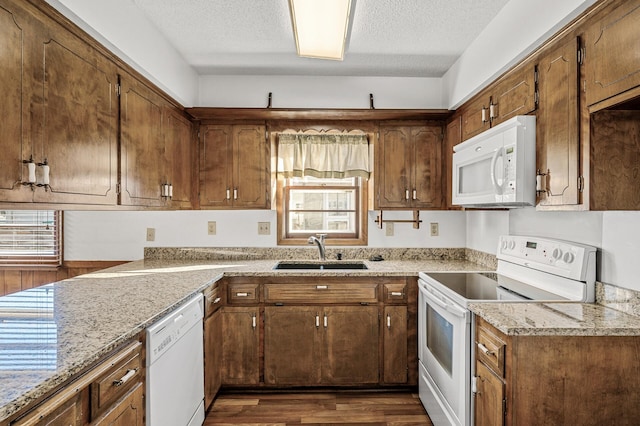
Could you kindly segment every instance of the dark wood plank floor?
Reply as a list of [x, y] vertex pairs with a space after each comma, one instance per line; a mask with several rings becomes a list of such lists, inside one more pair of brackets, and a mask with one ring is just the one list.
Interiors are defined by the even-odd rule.
[[207, 415], [204, 426], [237, 425], [269, 425], [276, 426], [299, 425], [391, 425], [395, 426], [414, 425], [432, 425], [416, 394], [408, 392], [338, 392], [265, 393], [245, 394], [228, 393], [219, 395]]

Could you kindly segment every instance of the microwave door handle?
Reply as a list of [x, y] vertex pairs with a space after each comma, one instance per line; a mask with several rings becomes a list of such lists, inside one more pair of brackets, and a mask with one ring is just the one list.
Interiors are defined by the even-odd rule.
[[498, 184], [496, 174], [496, 167], [497, 159], [503, 155], [503, 147], [499, 147], [494, 154], [491, 160], [490, 173], [491, 181], [497, 195], [502, 195], [503, 191], [502, 186]]

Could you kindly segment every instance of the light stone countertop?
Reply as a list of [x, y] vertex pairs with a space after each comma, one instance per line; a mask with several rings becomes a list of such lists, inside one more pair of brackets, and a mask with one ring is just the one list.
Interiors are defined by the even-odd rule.
[[[160, 259], [137, 261], [6, 296], [0, 297], [0, 326], [6, 332], [12, 332], [11, 327], [18, 328], [28, 323], [37, 330], [31, 342], [0, 343], [0, 422], [94, 364], [106, 354], [132, 338], [147, 327], [225, 275], [230, 276], [414, 276], [423, 271], [486, 271], [492, 269], [464, 260], [387, 260], [380, 262], [365, 261], [369, 270], [334, 270], [328, 271], [272, 270], [277, 260], [187, 261], [175, 261]], [[22, 363], [12, 365], [14, 346], [22, 346]], [[38, 295], [38, 300], [28, 303], [18, 310], [13, 307], [16, 301]]]
[[497, 302], [485, 303], [469, 303], [469, 309], [475, 314], [480, 316], [506, 335], [525, 335], [536, 336], [540, 335], [591, 336], [640, 336], [640, 318], [599, 304], [593, 304], [569, 302], [536, 303], [524, 302]]

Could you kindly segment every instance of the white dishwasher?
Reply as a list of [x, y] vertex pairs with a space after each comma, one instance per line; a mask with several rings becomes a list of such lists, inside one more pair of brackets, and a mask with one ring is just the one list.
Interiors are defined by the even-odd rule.
[[203, 340], [203, 297], [200, 293], [178, 309], [147, 328], [146, 381], [146, 426], [202, 426], [205, 416], [204, 405]]

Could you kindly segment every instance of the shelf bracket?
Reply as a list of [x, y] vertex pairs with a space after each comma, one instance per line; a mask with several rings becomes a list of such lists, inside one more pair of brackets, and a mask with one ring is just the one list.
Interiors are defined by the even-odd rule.
[[395, 219], [391, 220], [387, 219], [383, 219], [383, 210], [380, 211], [375, 220], [375, 223], [377, 223], [379, 228], [382, 229], [384, 223], [412, 223], [414, 229], [419, 229], [420, 225], [423, 221], [419, 219], [419, 210], [413, 210], [413, 220], [405, 220]]

